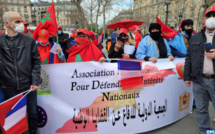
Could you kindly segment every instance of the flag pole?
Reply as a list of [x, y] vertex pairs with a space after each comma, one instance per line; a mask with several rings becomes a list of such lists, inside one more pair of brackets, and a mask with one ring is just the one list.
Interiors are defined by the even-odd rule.
[[32, 90], [28, 90], [25, 92], [27, 92], [15, 105], [10, 109], [13, 109], [23, 98], [29, 94]]

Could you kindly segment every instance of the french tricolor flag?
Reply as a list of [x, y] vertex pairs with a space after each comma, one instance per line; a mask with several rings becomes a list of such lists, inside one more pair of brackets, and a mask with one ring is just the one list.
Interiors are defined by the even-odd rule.
[[120, 72], [121, 79], [120, 82], [123, 90], [131, 89], [141, 85], [143, 85], [143, 83], [141, 71], [142, 66], [140, 61], [123, 60], [119, 60], [117, 61], [118, 63], [118, 69]]
[[0, 117], [0, 123], [2, 128], [3, 134], [9, 134], [22, 133], [28, 130], [28, 125], [26, 113], [26, 107], [27, 94], [23, 96], [23, 93], [20, 94], [0, 104], [0, 112], [1, 110]]
[[93, 44], [98, 45], [104, 42], [103, 41], [104, 36], [103, 31], [101, 34], [96, 40], [92, 41]]

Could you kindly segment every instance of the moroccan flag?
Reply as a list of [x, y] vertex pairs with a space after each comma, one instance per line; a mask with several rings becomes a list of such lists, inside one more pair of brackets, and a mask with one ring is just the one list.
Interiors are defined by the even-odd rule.
[[45, 29], [49, 31], [49, 32], [52, 36], [56, 36], [58, 30], [56, 17], [55, 12], [54, 2], [52, 0], [52, 4], [51, 7], [47, 10], [45, 16], [44, 14], [43, 18], [38, 25], [34, 32], [33, 37], [36, 41], [37, 40], [39, 31], [42, 29]]
[[67, 51], [69, 54], [68, 58], [68, 62], [77, 62], [94, 61], [99, 61], [100, 58], [103, 57], [103, 53], [100, 51], [98, 47], [90, 42], [88, 42], [88, 43], [80, 45], [81, 46], [77, 46], [77, 44], [73, 46], [68, 50]]
[[142, 35], [137, 31], [136, 32], [135, 40], [136, 44], [136, 48], [138, 48], [139, 43], [141, 40]]
[[172, 29], [167, 26], [156, 16], [157, 23], [161, 25], [162, 36], [165, 38], [172, 38], [178, 33], [176, 31]]

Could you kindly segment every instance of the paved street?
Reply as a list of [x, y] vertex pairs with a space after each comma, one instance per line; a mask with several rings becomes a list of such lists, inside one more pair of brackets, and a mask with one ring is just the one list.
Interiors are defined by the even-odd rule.
[[[178, 121], [173, 124], [167, 126], [156, 130], [144, 133], [138, 133], [141, 134], [199, 134], [199, 131], [197, 121], [195, 109], [193, 109], [193, 112], [188, 115], [184, 118]], [[215, 118], [215, 113], [213, 108], [212, 103], [210, 103], [209, 108], [210, 117], [211, 121], [211, 127], [214, 131], [215, 129], [215, 123], [213, 123], [213, 119]]]

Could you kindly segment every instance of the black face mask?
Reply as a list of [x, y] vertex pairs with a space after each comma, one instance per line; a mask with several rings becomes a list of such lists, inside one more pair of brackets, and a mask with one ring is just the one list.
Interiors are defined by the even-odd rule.
[[150, 35], [153, 40], [158, 41], [158, 40], [161, 36], [161, 32], [160, 31], [158, 32], [150, 32]]
[[192, 35], [193, 31], [193, 29], [186, 29], [185, 31], [188, 35]]

